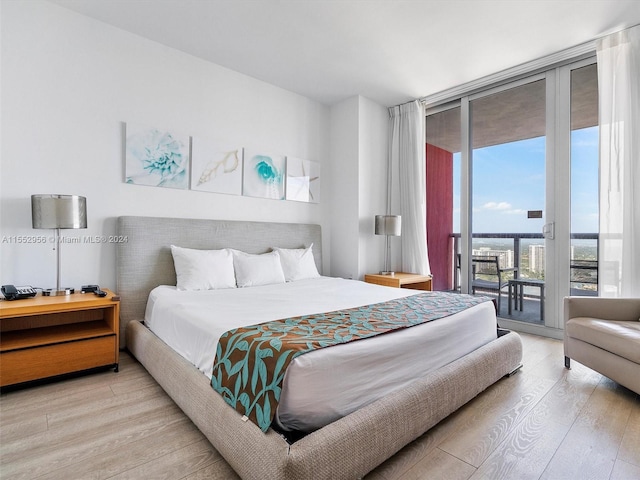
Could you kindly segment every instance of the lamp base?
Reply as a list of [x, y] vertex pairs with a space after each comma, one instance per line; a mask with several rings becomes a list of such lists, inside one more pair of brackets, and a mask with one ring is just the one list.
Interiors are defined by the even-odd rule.
[[395, 272], [391, 271], [380, 271], [379, 274], [382, 275], [394, 276], [395, 274]]
[[75, 292], [75, 288], [65, 288], [63, 289], [51, 289], [43, 290], [42, 293], [43, 296], [61, 296], [73, 294]]

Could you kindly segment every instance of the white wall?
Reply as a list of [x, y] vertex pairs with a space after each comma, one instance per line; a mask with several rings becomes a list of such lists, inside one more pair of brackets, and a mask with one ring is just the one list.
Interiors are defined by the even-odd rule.
[[358, 234], [358, 197], [359, 193], [358, 174], [359, 145], [358, 140], [358, 97], [353, 97], [331, 107], [331, 119], [330, 156], [332, 160], [329, 170], [330, 182], [332, 186], [331, 193], [328, 204], [328, 216], [332, 225], [331, 232], [331, 251], [330, 268], [332, 275], [347, 278], [357, 278], [359, 270], [358, 259], [358, 249], [359, 245]]
[[[329, 239], [332, 225], [322, 220], [335, 217], [326, 213], [333, 196], [352, 202], [348, 182], [331, 185], [325, 173], [330, 171], [330, 152], [349, 157], [351, 147], [330, 149], [330, 109], [319, 103], [41, 1], [18, 2], [2, 0], [1, 9], [1, 124], [0, 282], [48, 287], [55, 284], [55, 255], [50, 245], [17, 243], [16, 236], [28, 238], [53, 232], [31, 229], [30, 195], [36, 193], [74, 194], [87, 196], [89, 224], [88, 230], [62, 231], [67, 236], [109, 235], [115, 232], [115, 217], [122, 215], [142, 215], [322, 223], [325, 234], [325, 274], [329, 263]], [[192, 136], [202, 136], [319, 162], [322, 166], [322, 204], [309, 204], [123, 184], [123, 122], [135, 122], [179, 131]], [[115, 288], [115, 248], [113, 244], [63, 245], [62, 282], [67, 287], [96, 282], [106, 287]], [[345, 213], [335, 224], [357, 239], [350, 224], [358, 215]], [[351, 144], [348, 132], [342, 143]]]
[[[388, 135], [389, 116], [388, 109], [364, 97], [360, 97], [359, 108], [360, 127], [359, 144], [360, 155], [359, 168], [359, 183], [360, 187], [359, 196], [359, 242], [360, 274], [361, 278], [365, 273], [376, 273], [383, 270], [385, 237], [374, 235], [374, 215], [386, 214], [387, 183]], [[400, 245], [399, 239], [390, 237], [392, 253], [398, 253]]]
[[386, 181], [388, 146], [388, 109], [358, 95], [331, 107], [331, 170], [332, 198], [329, 206], [331, 219], [331, 275], [360, 279], [367, 273], [375, 273], [382, 269], [384, 254], [384, 238], [374, 236], [374, 216], [386, 212]]

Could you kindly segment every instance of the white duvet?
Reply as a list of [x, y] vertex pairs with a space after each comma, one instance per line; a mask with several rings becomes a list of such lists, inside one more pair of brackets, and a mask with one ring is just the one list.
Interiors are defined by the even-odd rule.
[[[391, 333], [310, 352], [295, 358], [287, 369], [276, 419], [282, 429], [289, 430], [310, 431], [321, 427], [387, 394], [412, 382], [415, 378], [449, 363], [496, 338], [496, 319], [492, 302], [484, 302], [460, 313], [441, 319]], [[159, 286], [150, 293], [144, 322], [161, 339], [210, 378], [218, 340], [223, 333], [233, 328], [278, 319], [355, 307], [412, 295], [420, 291], [379, 286], [358, 281], [327, 277], [322, 277], [283, 284], [204, 291], [178, 291], [174, 286]]]

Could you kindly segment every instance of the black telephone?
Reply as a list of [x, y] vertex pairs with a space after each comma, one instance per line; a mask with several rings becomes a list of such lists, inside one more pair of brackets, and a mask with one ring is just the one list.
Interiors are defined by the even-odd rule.
[[17, 287], [13, 285], [4, 285], [0, 288], [6, 300], [10, 300], [23, 299], [33, 297], [37, 294], [36, 290], [30, 286], [19, 286]]
[[100, 297], [104, 297], [108, 294], [105, 291], [101, 290], [99, 286], [97, 285], [83, 285], [81, 288], [82, 293], [94, 293], [96, 296]]

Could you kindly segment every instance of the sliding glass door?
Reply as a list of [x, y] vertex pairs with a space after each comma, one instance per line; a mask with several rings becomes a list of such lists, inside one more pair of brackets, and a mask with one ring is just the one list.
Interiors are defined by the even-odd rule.
[[545, 242], [541, 231], [545, 222], [546, 183], [546, 78], [542, 77], [513, 86], [503, 87], [482, 94], [470, 101], [470, 113], [472, 129], [471, 172], [472, 237], [471, 260], [471, 292], [489, 295], [495, 298], [499, 316], [539, 324], [544, 322], [545, 260]]

